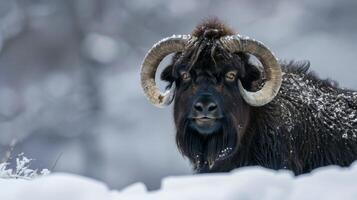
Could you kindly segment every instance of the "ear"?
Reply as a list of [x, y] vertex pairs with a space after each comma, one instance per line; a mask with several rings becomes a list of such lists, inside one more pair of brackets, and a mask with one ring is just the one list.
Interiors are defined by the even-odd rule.
[[175, 79], [173, 75], [173, 64], [172, 64], [168, 66], [162, 71], [160, 76], [161, 80], [168, 82], [168, 86], [167, 84], [166, 88], [171, 88], [172, 84], [175, 80]]
[[168, 82], [167, 86], [164, 88], [167, 90], [171, 90], [172, 92], [172, 88], [174, 90], [172, 96], [173, 94], [171, 102], [175, 97], [175, 92], [176, 94], [175, 87], [176, 86], [174, 82], [175, 80], [173, 76], [173, 64], [171, 64], [167, 66], [162, 72], [160, 76], [161, 80]]
[[173, 64], [170, 65], [168, 65], [162, 72], [160, 77], [161, 79], [162, 80], [170, 83], [174, 82], [175, 78], [174, 80], [173, 71]]
[[180, 57], [181, 53], [176, 53], [173, 57], [170, 65], [169, 65], [162, 71], [161, 76], [160, 75], [161, 80], [165, 81], [169, 83], [169, 87], [175, 80], [174, 71], [174, 66], [179, 57]]
[[256, 66], [249, 61], [250, 55], [249, 55], [245, 53], [239, 53], [239, 55], [241, 59], [244, 64], [245, 72], [245, 76], [241, 79], [243, 87], [247, 89], [252, 91], [256, 89], [255, 88], [260, 84], [258, 83], [261, 77], [262, 76], [258, 66]]

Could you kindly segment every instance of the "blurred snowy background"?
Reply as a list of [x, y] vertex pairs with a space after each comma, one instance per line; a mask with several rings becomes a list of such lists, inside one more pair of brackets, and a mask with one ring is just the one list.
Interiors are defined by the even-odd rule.
[[139, 68], [146, 51], [157, 41], [166, 36], [188, 33], [203, 19], [209, 16], [217, 16], [242, 34], [261, 40], [274, 51], [280, 59], [311, 60], [312, 69], [322, 77], [337, 80], [341, 86], [357, 90], [356, 76], [357, 72], [357, 1], [353, 0], [270, 0], [208, 1], [189, 0], [185, 1], [171, 0], [25, 0], [0, 0], [0, 162], [12, 143], [16, 143], [13, 155], [23, 152], [29, 157], [35, 159], [32, 163], [32, 168], [47, 168], [54, 172], [61, 171], [76, 173], [101, 180], [109, 184], [111, 188], [119, 189], [134, 182], [143, 182], [151, 189], [158, 188], [162, 177], [170, 175], [190, 174], [191, 170], [187, 160], [183, 159], [177, 150], [174, 141], [174, 128], [171, 116], [171, 109], [158, 109], [152, 106], [146, 101], [139, 84]]

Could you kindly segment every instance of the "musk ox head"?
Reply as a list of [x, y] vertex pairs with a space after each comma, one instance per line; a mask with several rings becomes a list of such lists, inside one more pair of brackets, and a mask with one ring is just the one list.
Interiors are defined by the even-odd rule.
[[[277, 60], [268, 48], [258, 41], [236, 34], [224, 25], [216, 20], [209, 20], [196, 28], [192, 35], [176, 35], [162, 40], [155, 44], [147, 54], [143, 62], [141, 70], [141, 81], [142, 87], [149, 101], [155, 106], [162, 107], [169, 105], [174, 99], [174, 118], [177, 131], [176, 140], [178, 146], [183, 155], [189, 158], [198, 172], [216, 171], [227, 163], [233, 155], [239, 151], [239, 145], [251, 118], [250, 113], [251, 106], [262, 106], [270, 102], [278, 93], [281, 83], [282, 75], [281, 68]], [[155, 76], [158, 65], [164, 57], [171, 53], [175, 54], [170, 65], [165, 68], [161, 75], [161, 79], [169, 83], [166, 91], [162, 92], [156, 87]], [[260, 78], [260, 73], [256, 66], [249, 63], [249, 54], [256, 56], [262, 64], [264, 69], [264, 85], [257, 91], [253, 91], [253, 82]]]

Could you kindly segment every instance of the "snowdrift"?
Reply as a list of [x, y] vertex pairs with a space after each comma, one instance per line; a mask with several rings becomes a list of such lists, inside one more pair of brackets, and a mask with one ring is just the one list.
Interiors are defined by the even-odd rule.
[[310, 174], [300, 176], [296, 178], [289, 171], [276, 171], [255, 167], [242, 168], [229, 173], [212, 174], [176, 177], [171, 177], [165, 178], [162, 182], [161, 189], [154, 191], [148, 191], [143, 183], [137, 183], [119, 191], [111, 190], [103, 183], [92, 179], [71, 174], [57, 173], [28, 180], [18, 179], [0, 179], [0, 200], [7, 200], [106, 200], [184, 200], [188, 199], [221, 200], [235, 200], [239, 199], [250, 200], [300, 200], [317, 199], [330, 200], [334, 199], [357, 200], [357, 161], [349, 168], [343, 168], [332, 166], [321, 168], [314, 171]]

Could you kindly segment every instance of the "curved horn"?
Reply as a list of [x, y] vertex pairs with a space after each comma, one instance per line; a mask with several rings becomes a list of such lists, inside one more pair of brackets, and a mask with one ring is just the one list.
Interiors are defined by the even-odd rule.
[[159, 65], [163, 58], [169, 54], [182, 51], [188, 44], [191, 38], [191, 35], [174, 35], [164, 39], [156, 43], [148, 52], [145, 57], [141, 66], [141, 74], [140, 72], [141, 80], [141, 85], [148, 100], [154, 105], [158, 107], [164, 107], [168, 105], [172, 102], [174, 94], [175, 85], [168, 90], [166, 90], [163, 94], [156, 85], [155, 78], [156, 72]]
[[277, 59], [271, 51], [265, 46], [261, 42], [251, 39], [247, 37], [243, 37], [237, 34], [232, 36], [227, 36], [220, 39], [223, 46], [232, 53], [237, 52], [244, 52], [252, 54], [257, 57], [262, 64], [263, 65], [267, 80], [261, 90], [254, 92], [250, 92], [244, 89], [240, 81], [239, 82], [239, 86], [240, 92], [243, 98], [249, 105], [254, 106], [262, 106], [272, 101], [278, 93], [281, 86], [282, 80], [282, 72], [281, 67]]

